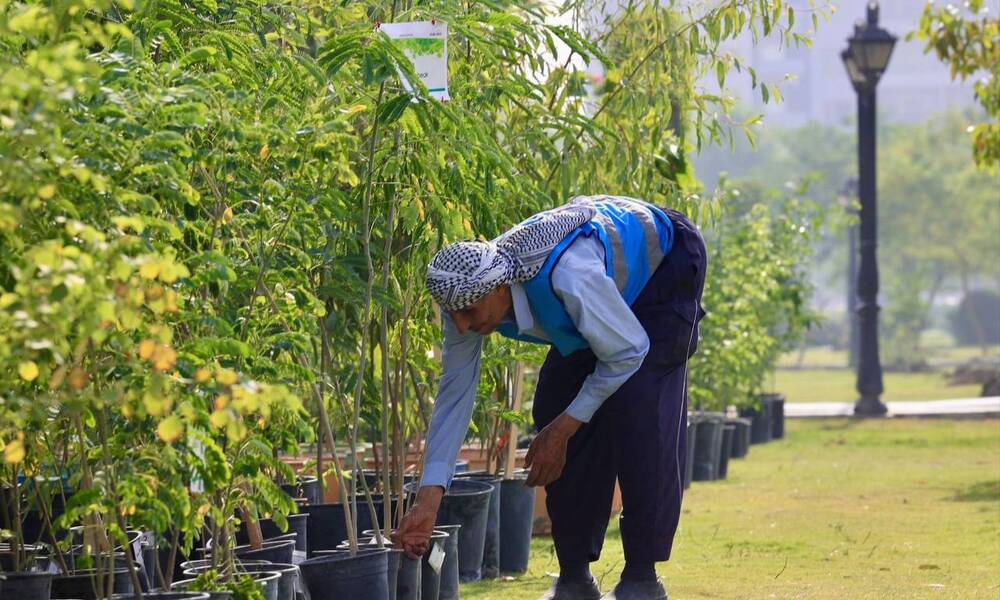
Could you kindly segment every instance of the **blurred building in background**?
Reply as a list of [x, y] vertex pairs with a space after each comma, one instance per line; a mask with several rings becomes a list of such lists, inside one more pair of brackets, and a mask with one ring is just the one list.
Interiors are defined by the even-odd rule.
[[[771, 39], [761, 40], [755, 47], [750, 36], [746, 34], [729, 47], [755, 70], [763, 82], [780, 83], [784, 102], [764, 105], [759, 93], [752, 90], [749, 77], [737, 76], [730, 85], [746, 107], [765, 114], [765, 123], [771, 127], [795, 127], [811, 122], [838, 124], [852, 122], [856, 111], [856, 97], [848, 81], [840, 55], [856, 21], [864, 19], [867, 0], [835, 1], [836, 10], [827, 22], [821, 19], [811, 47], [786, 47]], [[888, 68], [878, 86], [880, 117], [894, 121], [918, 122], [944, 111], [975, 106], [971, 82], [952, 82], [947, 67], [930, 54], [924, 54], [922, 41], [906, 39], [906, 35], [917, 28], [925, 3], [918, 0], [880, 0], [880, 25], [899, 37]], [[809, 11], [808, 0], [794, 0], [789, 4], [803, 11]], [[796, 23], [808, 24], [810, 20], [808, 12], [799, 12]], [[823, 5], [825, 0], [816, 0], [816, 5]], [[784, 82], [786, 74], [794, 78]]]

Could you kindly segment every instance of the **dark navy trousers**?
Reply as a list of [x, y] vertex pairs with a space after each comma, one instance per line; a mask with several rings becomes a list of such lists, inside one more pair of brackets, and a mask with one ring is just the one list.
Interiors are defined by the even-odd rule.
[[[546, 486], [548, 509], [556, 551], [561, 561], [595, 561], [600, 555], [610, 515], [616, 478], [621, 488], [623, 507], [620, 524], [626, 561], [663, 561], [669, 558], [680, 515], [686, 448], [686, 361], [697, 349], [698, 323], [704, 314], [700, 304], [706, 271], [706, 253], [703, 238], [687, 217], [668, 209], [675, 231], [675, 243], [631, 307], [650, 339], [650, 349], [639, 370], [602, 404], [589, 423], [585, 423], [569, 441], [565, 467], [559, 479]], [[553, 420], [574, 400], [586, 377], [594, 371], [597, 359], [590, 349], [582, 349], [564, 358], [554, 347], [548, 354], [539, 374], [533, 407], [534, 420], [539, 430]]]

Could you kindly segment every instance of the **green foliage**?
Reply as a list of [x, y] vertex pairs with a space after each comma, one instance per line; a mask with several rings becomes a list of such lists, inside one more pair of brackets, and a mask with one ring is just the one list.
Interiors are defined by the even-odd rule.
[[982, 75], [974, 85], [975, 95], [986, 114], [987, 121], [968, 127], [972, 138], [973, 153], [976, 164], [993, 172], [1000, 164], [1000, 64], [1000, 17], [982, 0], [970, 0], [964, 4], [964, 10], [950, 4], [946, 6], [936, 6], [932, 3], [926, 4], [917, 30], [911, 33], [908, 38], [915, 38], [925, 43], [925, 52], [934, 52], [938, 59], [950, 67], [952, 79], [964, 80], [973, 76]]
[[709, 267], [703, 301], [707, 314], [701, 325], [701, 339], [697, 353], [689, 362], [691, 403], [698, 408], [720, 410], [731, 404], [740, 405], [750, 404], [776, 366], [780, 354], [797, 344], [817, 316], [807, 307], [811, 286], [806, 269], [810, 261], [813, 241], [823, 224], [825, 212], [819, 205], [806, 199], [807, 185], [801, 185], [786, 196], [770, 190], [730, 189], [731, 200], [727, 213], [706, 236], [709, 253]]
[[[546, 22], [548, 8], [516, 2], [435, 3], [432, 16], [448, 23], [453, 37], [450, 71], [451, 102], [443, 104], [404, 90], [399, 75], [418, 81], [402, 50], [371, 24], [428, 17], [426, 5], [381, 1], [323, 4], [300, 0], [260, 3], [178, 0], [138, 3], [101, 0], [25, 1], [0, 3], [0, 327], [8, 334], [0, 348], [0, 442], [4, 442], [4, 484], [22, 474], [63, 476], [79, 491], [98, 490], [59, 523], [100, 522], [111, 536], [130, 523], [191, 545], [208, 528], [217, 539], [232, 539], [236, 508], [280, 521], [294, 507], [273, 481], [291, 475], [275, 452], [314, 439], [304, 421], [329, 413], [333, 432], [359, 444], [362, 421], [375, 424], [399, 446], [424, 428], [437, 373], [435, 309], [423, 288], [424, 267], [442, 244], [476, 236], [492, 237], [530, 214], [581, 193], [623, 193], [683, 209], [705, 221], [721, 212], [721, 197], [703, 200], [685, 156], [729, 136], [729, 96], [704, 94], [694, 83], [702, 76], [747, 68], [720, 48], [746, 30], [800, 44], [793, 11], [778, 0], [728, 0], [705, 10], [629, 4], [594, 36]], [[599, 57], [609, 69], [604, 85], [590, 96], [572, 57]], [[527, 357], [518, 347], [491, 343], [486, 393], [513, 359]], [[751, 72], [765, 100], [779, 96]], [[573, 1], [558, 10], [569, 16], [585, 9]], [[485, 410], [518, 419], [499, 405]], [[752, 120], [732, 127], [749, 131]]]

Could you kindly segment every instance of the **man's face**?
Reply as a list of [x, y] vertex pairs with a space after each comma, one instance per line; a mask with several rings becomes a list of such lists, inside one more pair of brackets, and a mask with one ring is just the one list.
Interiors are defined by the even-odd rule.
[[456, 325], [460, 333], [464, 334], [470, 330], [482, 335], [486, 335], [494, 331], [513, 306], [509, 286], [503, 285], [494, 290], [467, 308], [459, 311], [449, 311], [449, 314]]

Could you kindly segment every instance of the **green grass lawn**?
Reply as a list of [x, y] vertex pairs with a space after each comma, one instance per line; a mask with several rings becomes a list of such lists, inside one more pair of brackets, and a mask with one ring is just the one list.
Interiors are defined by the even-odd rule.
[[[727, 481], [694, 484], [686, 494], [682, 519], [671, 561], [660, 568], [672, 598], [852, 598], [1000, 598], [1000, 420], [789, 421], [787, 439], [752, 448], [749, 458], [732, 463]], [[535, 539], [529, 573], [515, 579], [462, 586], [463, 599], [534, 600], [551, 584], [550, 573], [558, 570], [549, 539]], [[593, 568], [605, 591], [615, 584], [623, 559], [615, 518], [602, 557]]]
[[[797, 351], [786, 353], [779, 358], [778, 366], [783, 368], [838, 367], [846, 367], [848, 359], [846, 350], [836, 350], [825, 346], [807, 347], [801, 354]], [[985, 355], [980, 347], [930, 346], [926, 349], [928, 360], [931, 365], [951, 364], [958, 363], [981, 357], [997, 358], [1000, 354], [1000, 346], [991, 346], [987, 348]]]
[[[845, 369], [778, 369], [773, 375], [773, 385], [770, 379], [767, 386], [785, 395], [787, 402], [852, 402], [859, 398], [855, 388], [856, 375], [853, 371]], [[883, 373], [884, 391], [882, 401], [926, 400], [979, 397], [982, 387], [977, 384], [970, 385], [948, 386], [946, 375], [940, 372], [919, 373]]]

